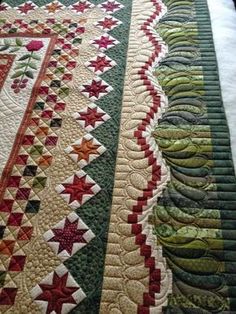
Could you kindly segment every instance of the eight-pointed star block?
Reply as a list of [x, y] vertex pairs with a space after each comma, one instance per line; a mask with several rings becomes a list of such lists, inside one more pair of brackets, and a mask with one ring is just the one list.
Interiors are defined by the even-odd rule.
[[113, 37], [106, 33], [104, 33], [104, 34], [98, 37], [93, 40], [90, 41], [90, 44], [94, 46], [99, 50], [103, 52], [113, 47], [118, 44], [119, 44], [119, 41], [118, 41]]
[[95, 101], [99, 99], [107, 94], [113, 90], [113, 88], [107, 83], [103, 80], [100, 78], [98, 77], [91, 80], [85, 84], [79, 87], [80, 92], [85, 96], [89, 98], [90, 100]]
[[42, 7], [46, 12], [47, 10], [47, 13], [52, 14], [56, 13], [57, 12], [66, 8], [63, 4], [58, 1], [52, 1], [52, 2]]
[[102, 11], [107, 13], [111, 13], [111, 14], [123, 8], [125, 8], [123, 7], [125, 6], [120, 3], [114, 0], [110, 0], [106, 1], [98, 5], [98, 6]]
[[78, 140], [73, 143], [65, 149], [65, 152], [68, 153], [71, 158], [82, 168], [98, 157], [106, 151], [106, 148], [90, 134], [86, 134], [85, 136]]
[[88, 226], [81, 220], [77, 214], [73, 212], [66, 217], [44, 234], [44, 238], [50, 246], [55, 252], [62, 260], [66, 260], [73, 255], [79, 250], [85, 246], [95, 237], [94, 233], [90, 230]]
[[3, 2], [0, 4], [0, 12], [3, 11], [5, 11], [11, 8], [7, 3]]
[[27, 14], [27, 13], [32, 11], [36, 9], [37, 7], [32, 1], [28, 1], [14, 8], [16, 9], [23, 15]]
[[73, 118], [88, 132], [90, 132], [95, 129], [106, 121], [110, 119], [110, 116], [104, 111], [99, 107], [93, 103], [90, 103], [87, 108], [82, 109], [76, 113], [73, 114]]
[[109, 15], [107, 15], [102, 19], [94, 23], [95, 26], [106, 32], [113, 30], [116, 27], [122, 24], [122, 22], [114, 17]]
[[83, 291], [68, 271], [66, 267], [62, 264], [48, 275], [38, 284], [31, 290], [31, 295], [34, 301], [41, 307], [42, 313], [51, 314], [67, 314], [86, 297], [85, 293]]
[[98, 55], [93, 58], [89, 61], [85, 62], [85, 66], [95, 73], [99, 75], [104, 73], [116, 65], [116, 62], [104, 54], [103, 53], [99, 53]]
[[99, 192], [101, 189], [97, 183], [93, 180], [82, 170], [78, 171], [76, 171], [75, 174], [66, 179], [63, 183], [59, 184], [55, 189], [60, 195], [71, 207], [71, 208], [76, 209], [83, 205], [83, 204]]
[[70, 9], [75, 12], [79, 15], [84, 13], [88, 11], [90, 9], [94, 7], [95, 5], [86, 0], [82, 0], [78, 2], [77, 2], [72, 5], [69, 6], [69, 10]]

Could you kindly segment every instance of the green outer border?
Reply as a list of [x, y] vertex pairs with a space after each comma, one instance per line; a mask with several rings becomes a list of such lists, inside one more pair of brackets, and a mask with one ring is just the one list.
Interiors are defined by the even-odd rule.
[[[204, 58], [206, 51], [209, 46], [212, 47], [212, 58], [203, 63], [203, 69], [205, 86], [207, 91], [211, 90], [210, 82], [205, 82], [205, 79], [210, 71], [215, 71], [215, 85], [218, 90], [214, 89], [214, 100], [212, 100], [213, 95], [209, 92], [203, 98], [206, 102], [206, 106], [209, 112], [213, 103], [221, 108], [221, 122], [228, 134], [229, 144], [228, 155], [228, 159], [224, 160], [225, 164], [224, 169], [218, 160], [214, 162], [213, 175], [220, 172], [222, 177], [230, 175], [235, 177], [235, 172], [232, 158], [230, 140], [230, 132], [229, 130], [222, 98], [217, 61], [211, 24], [210, 14], [207, 2], [207, 0], [197, 0], [195, 4], [197, 20], [199, 32], [204, 35], [200, 39], [200, 50], [203, 58]], [[223, 199], [219, 196], [222, 232], [224, 246], [224, 252], [227, 253], [227, 244], [224, 240], [229, 238], [227, 231], [232, 228], [236, 229], [236, 213], [235, 215], [236, 202], [235, 197], [229, 200]], [[227, 293], [230, 306], [230, 311], [236, 311], [236, 293], [235, 289], [236, 283], [236, 278], [235, 271], [233, 271], [233, 259], [225, 256], [225, 272], [229, 274], [226, 278], [226, 284], [228, 289]], [[225, 151], [225, 147], [223, 145], [221, 150], [219, 150], [219, 145], [217, 142], [218, 137], [217, 130], [219, 124], [213, 124], [209, 119], [209, 125], [212, 132], [212, 144], [213, 152]], [[207, 26], [201, 23], [202, 19], [208, 21]], [[236, 188], [235, 191], [230, 192], [236, 195]], [[206, 32], [208, 34], [207, 39], [205, 36]], [[230, 226], [229, 224], [229, 220], [230, 218]]]
[[[224, 248], [222, 259], [224, 262], [225, 268], [224, 275], [225, 283], [224, 295], [229, 303], [230, 310], [223, 313], [231, 313], [236, 310], [236, 282], [235, 257], [236, 245], [232, 244], [232, 241], [235, 241], [235, 234], [228, 232], [236, 229], [236, 183], [235, 172], [232, 158], [230, 140], [230, 135], [222, 99], [218, 69], [213, 37], [211, 26], [211, 21], [208, 7], [207, 0], [193, 0], [196, 14], [196, 21], [198, 28], [199, 47], [202, 59], [194, 64], [202, 67], [205, 94], [201, 96], [201, 100], [205, 103], [207, 111], [207, 118], [204, 124], [209, 126], [211, 133], [211, 137], [213, 157], [212, 177], [215, 179], [216, 193], [211, 195], [205, 204], [205, 209], [217, 209], [220, 213], [220, 218], [222, 237]], [[171, 308], [167, 307], [165, 313], [189, 313], [189, 309]], [[224, 139], [228, 146], [222, 145], [220, 133], [222, 128], [227, 135]], [[203, 313], [201, 309], [196, 310], [191, 309], [191, 313]], [[225, 183], [224, 188], [222, 188], [222, 182]], [[165, 256], [165, 248], [163, 250]]]

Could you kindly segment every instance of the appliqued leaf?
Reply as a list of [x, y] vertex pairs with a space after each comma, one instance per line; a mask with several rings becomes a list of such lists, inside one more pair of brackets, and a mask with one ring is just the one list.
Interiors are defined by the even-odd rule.
[[4, 41], [4, 45], [6, 46], [10, 46], [11, 42], [10, 40], [5, 38]]
[[12, 78], [16, 78], [24, 74], [24, 71], [18, 71], [14, 73], [11, 77]]
[[22, 40], [20, 38], [16, 38], [16, 45], [18, 46], [22, 46], [23, 44]]
[[0, 50], [1, 51], [7, 50], [10, 46], [8, 45], [1, 47]]
[[31, 56], [33, 59], [37, 60], [41, 60], [41, 57], [38, 55], [33, 53]]
[[15, 47], [9, 50], [11, 51], [8, 52], [15, 52], [19, 50], [21, 48], [17, 47]]
[[34, 78], [32, 71], [26, 71], [25, 74], [26, 76], [32, 79]]
[[18, 61], [26, 60], [27, 59], [31, 57], [31, 56], [32, 55], [28, 54], [26, 55], [25, 55], [19, 58]]
[[35, 63], [31, 62], [27, 65], [33, 69], [37, 69], [37, 65]]
[[27, 66], [27, 63], [19, 63], [21, 64], [17, 64], [15, 68], [16, 69], [20, 69]]

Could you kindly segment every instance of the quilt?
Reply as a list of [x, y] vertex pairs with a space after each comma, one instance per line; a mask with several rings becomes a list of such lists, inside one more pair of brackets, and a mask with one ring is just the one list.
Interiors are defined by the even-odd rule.
[[67, 314], [156, 314], [160, 313], [177, 314], [236, 313], [236, 181], [231, 153], [230, 136], [224, 109], [207, 0], [64, 0], [59, 1], [43, 0], [32, 1], [6, 0], [0, 4], [0, 314]]

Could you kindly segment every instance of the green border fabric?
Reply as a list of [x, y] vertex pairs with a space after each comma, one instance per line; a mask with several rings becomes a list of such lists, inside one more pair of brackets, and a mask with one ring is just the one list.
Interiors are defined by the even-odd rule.
[[235, 299], [235, 235], [236, 182], [231, 153], [229, 133], [221, 96], [217, 65], [211, 28], [211, 24], [206, 0], [189, 0], [181, 1], [165, 0], [169, 12], [157, 26], [157, 30], [169, 46], [169, 53], [156, 70], [157, 79], [168, 97], [169, 105], [156, 127], [154, 135], [165, 160], [170, 170], [170, 181], [154, 209], [154, 223], [157, 240], [163, 247], [163, 253], [173, 274], [173, 292], [169, 297], [169, 303], [163, 312], [168, 313], [231, 313], [236, 310]]

